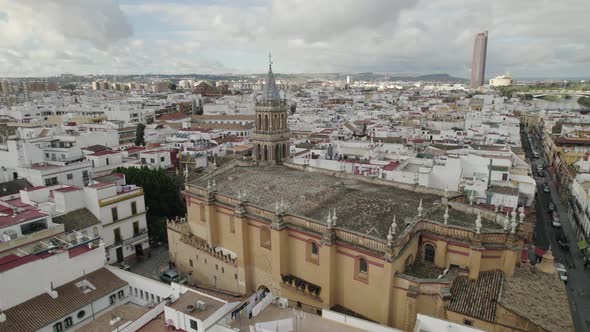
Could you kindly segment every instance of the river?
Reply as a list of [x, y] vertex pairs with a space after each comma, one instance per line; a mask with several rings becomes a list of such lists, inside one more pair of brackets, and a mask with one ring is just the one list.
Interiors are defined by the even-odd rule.
[[536, 98], [530, 101], [536, 108], [541, 109], [553, 109], [574, 110], [579, 110], [583, 109], [590, 110], [590, 109], [581, 105], [577, 103], [577, 97], [573, 97], [568, 99], [565, 98], [555, 101]]

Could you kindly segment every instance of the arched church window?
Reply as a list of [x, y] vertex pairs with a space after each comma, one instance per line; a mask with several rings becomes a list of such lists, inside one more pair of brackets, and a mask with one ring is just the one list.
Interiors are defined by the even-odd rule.
[[271, 249], [271, 233], [269, 228], [267, 227], [261, 227], [260, 230], [260, 246], [265, 248], [267, 249]]
[[435, 247], [431, 244], [426, 244], [424, 247], [424, 260], [428, 262], [432, 262], [433, 264], [435, 257], [435, 251], [436, 253]]

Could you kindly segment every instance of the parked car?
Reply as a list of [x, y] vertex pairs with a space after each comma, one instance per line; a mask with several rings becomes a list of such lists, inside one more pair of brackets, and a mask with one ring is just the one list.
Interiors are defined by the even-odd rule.
[[567, 271], [563, 263], [559, 262], [556, 262], [555, 265], [557, 271], [561, 280], [567, 283], [568, 278], [567, 273]]
[[163, 282], [167, 283], [176, 282], [178, 283], [179, 281], [179, 276], [177, 272], [173, 270], [169, 270], [162, 272], [160, 275], [160, 280]]
[[539, 153], [535, 151], [533, 151], [533, 157], [536, 159], [540, 158], [539, 157]]
[[543, 166], [541, 165], [537, 165], [537, 170], [539, 173], [543, 171]]
[[557, 242], [559, 247], [564, 250], [569, 250], [569, 243], [567, 241], [559, 240]]
[[548, 208], [550, 212], [553, 212], [555, 209], [555, 204], [553, 202], [549, 202]]
[[550, 192], [550, 188], [549, 185], [545, 184], [543, 190], [545, 193], [549, 193]]

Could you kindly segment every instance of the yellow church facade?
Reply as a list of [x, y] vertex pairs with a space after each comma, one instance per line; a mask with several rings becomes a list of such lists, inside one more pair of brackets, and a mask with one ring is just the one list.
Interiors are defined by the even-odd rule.
[[[511, 233], [502, 229], [478, 231], [475, 226], [469, 227], [459, 225], [447, 215], [447, 220], [438, 221], [415, 212], [414, 222], [403, 233], [393, 234], [390, 241], [343, 228], [282, 211], [280, 207], [274, 211], [249, 203], [247, 198], [239, 198], [194, 184], [186, 187], [187, 220], [170, 221], [168, 228], [170, 257], [180, 271], [193, 273], [191, 277], [195, 283], [239, 293], [251, 293], [262, 287], [268, 288], [273, 294], [288, 298], [292, 304], [310, 311], [341, 306], [372, 321], [406, 330], [412, 329], [417, 312], [446, 319], [454, 317], [447, 309], [452, 282], [450, 278], [416, 277], [405, 270], [419, 261], [426, 261], [443, 270], [449, 270], [473, 280], [478, 279], [480, 273], [499, 269], [507, 276], [512, 275], [519, 261], [524, 243], [517, 232]], [[458, 209], [469, 210], [469, 205], [448, 201], [454, 214]], [[258, 167], [235, 167], [238, 173]], [[217, 183], [224, 181], [221, 176], [216, 179]], [[305, 171], [289, 169], [294, 172], [305, 173]], [[273, 167], [287, 169], [286, 165]]]

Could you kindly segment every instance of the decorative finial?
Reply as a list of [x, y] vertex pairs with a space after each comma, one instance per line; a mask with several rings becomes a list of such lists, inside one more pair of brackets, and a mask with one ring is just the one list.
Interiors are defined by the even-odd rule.
[[393, 238], [396, 231], [397, 225], [396, 220], [396, 216], [394, 215], [393, 221], [391, 225], [390, 226], [387, 236], [387, 244], [390, 249], [392, 246]]
[[334, 208], [332, 219], [332, 222], [333, 226], [336, 226], [337, 217], [336, 213], [336, 209]]
[[516, 220], [517, 212], [516, 214], [516, 209], [513, 209], [511, 213], [511, 220], [513, 224]]
[[496, 204], [494, 209], [494, 213], [495, 211], [497, 213], [499, 210], [499, 205]]
[[448, 223], [449, 214], [448, 205], [446, 205], [445, 212], [443, 216], [444, 221], [444, 225], [447, 225]]
[[331, 212], [329, 211], [327, 219], [327, 222], [328, 228], [332, 228], [333, 225], [332, 222]]
[[480, 234], [481, 232], [482, 225], [481, 218], [481, 214], [479, 210], [477, 216], [475, 223], [476, 231], [477, 234]]
[[509, 216], [509, 212], [507, 210], [506, 215], [504, 219], [504, 230], [507, 231], [509, 230], [510, 222]]
[[511, 234], [515, 234], [516, 232], [516, 231], [518, 224], [516, 221], [516, 220], [515, 216], [512, 220], [511, 227]]
[[448, 186], [449, 185], [445, 186], [445, 193], [444, 191], [445, 198], [448, 198], [449, 190], [448, 191]]
[[391, 248], [392, 247], [393, 235], [391, 232], [391, 227], [387, 235], [387, 244], [388, 248]]
[[525, 215], [524, 211], [524, 207], [521, 207], [520, 209], [520, 213], [519, 217], [520, 219], [520, 223], [523, 223]]
[[472, 191], [469, 198], [470, 202], [470, 205], [473, 205], [474, 197], [474, 192]]
[[238, 190], [238, 192], [237, 197], [239, 201], [242, 201], [242, 197], [241, 190]]
[[420, 199], [418, 210], [418, 217], [422, 217], [423, 207], [422, 205], [423, 201], [424, 200]]
[[208, 180], [207, 184], [207, 188], [208, 192], [211, 192], [212, 190], [212, 188], [210, 180]]
[[217, 180], [213, 179], [212, 188], [215, 193], [217, 190], [217, 186], [216, 181]]
[[275, 213], [278, 215], [280, 212], [280, 205], [278, 201], [276, 201], [275, 204]]

